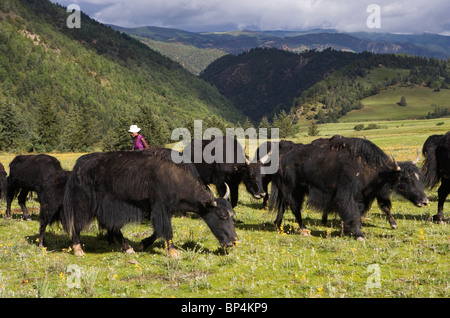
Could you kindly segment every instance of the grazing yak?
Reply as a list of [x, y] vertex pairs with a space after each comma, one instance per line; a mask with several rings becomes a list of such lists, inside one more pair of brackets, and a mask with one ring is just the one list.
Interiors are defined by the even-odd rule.
[[[428, 204], [427, 198], [423, 196], [423, 176], [422, 174], [416, 165], [420, 158], [420, 152], [418, 156], [412, 161], [397, 162], [400, 169], [398, 182], [394, 183], [387, 183], [380, 189], [376, 195], [377, 202], [380, 208], [385, 214], [392, 229], [397, 229], [398, 227], [396, 222], [391, 212], [392, 204], [391, 197], [392, 191], [402, 196], [415, 204], [419, 207], [422, 207]], [[329, 139], [317, 139], [311, 143], [317, 145], [322, 142], [328, 143]], [[323, 214], [322, 223], [324, 226], [327, 222], [327, 214]]]
[[233, 219], [234, 212], [228, 200], [229, 190], [223, 198], [214, 198], [213, 192], [200, 179], [194, 168], [188, 164], [177, 164], [160, 156], [155, 156], [145, 151], [119, 151], [105, 153], [94, 153], [82, 156], [78, 159], [66, 184], [61, 219], [64, 228], [69, 234], [72, 240], [75, 255], [85, 255], [81, 248], [80, 233], [95, 217], [98, 221], [100, 226], [108, 230], [108, 236], [113, 237], [120, 243], [123, 250], [130, 253], [134, 252], [121, 233], [121, 228], [126, 224], [132, 222], [139, 222], [145, 217], [151, 220], [154, 232], [150, 237], [142, 240], [140, 247], [144, 249], [153, 243], [160, 236], [167, 240], [169, 255], [177, 257], [178, 253], [174, 248], [171, 221], [172, 215], [178, 211], [189, 211], [198, 213], [207, 224], [222, 246], [232, 246], [237, 240]]
[[340, 136], [335, 136], [329, 139], [322, 139], [306, 145], [297, 145], [281, 157], [279, 169], [273, 179], [269, 205], [271, 209], [277, 208], [278, 212], [275, 224], [280, 227], [285, 208], [289, 205], [301, 229], [306, 229], [302, 221], [301, 209], [304, 198], [308, 194], [308, 204], [322, 211], [326, 221], [326, 215], [331, 212], [337, 212], [344, 223], [344, 232], [354, 235], [356, 239], [363, 240], [364, 236], [361, 230], [361, 217], [370, 207], [373, 201], [385, 186], [394, 187], [397, 183], [397, 188], [406, 197], [418, 206], [425, 206], [429, 202], [419, 182], [419, 186], [409, 178], [401, 178], [401, 168], [396, 161], [391, 159], [378, 147], [368, 140], [356, 138], [347, 138]]
[[[52, 224], [55, 222], [60, 220], [60, 214], [63, 207], [63, 201], [65, 186], [70, 175], [71, 171], [61, 170], [50, 175], [44, 185], [40, 201], [40, 227], [38, 240], [39, 242], [39, 246], [43, 247], [44, 245], [45, 231], [47, 226]], [[165, 148], [155, 147], [157, 148], [148, 148], [143, 150], [147, 154], [155, 156], [159, 156], [167, 160], [171, 160], [171, 154], [172, 150]], [[114, 243], [114, 236], [110, 233], [107, 234], [108, 241], [112, 244]]]
[[40, 154], [38, 155], [19, 155], [15, 157], [9, 165], [10, 169], [9, 175], [3, 183], [3, 194], [6, 198], [7, 205], [6, 208], [6, 217], [7, 219], [11, 218], [11, 203], [15, 196], [20, 192], [18, 196], [18, 201], [23, 213], [23, 217], [26, 221], [31, 219], [26, 206], [26, 201], [28, 193], [32, 191], [36, 192], [39, 200], [42, 192], [43, 186], [50, 175], [57, 171], [62, 170], [60, 163], [56, 158], [45, 154]]
[[[397, 224], [391, 213], [392, 202], [390, 197], [393, 191], [401, 195], [407, 195], [410, 193], [405, 191], [403, 186], [386, 184], [379, 192], [376, 197], [380, 209], [385, 213], [392, 228], [397, 229]], [[401, 169], [401, 173], [400, 178], [407, 180], [409, 180], [414, 183], [413, 187], [418, 188], [422, 187], [421, 183], [423, 178], [421, 173], [416, 165], [420, 158], [420, 153], [413, 162], [408, 161], [406, 162], [397, 162]], [[273, 174], [263, 175], [262, 176], [263, 189], [267, 193], [264, 199], [263, 207], [267, 206], [269, 196], [268, 193], [268, 185], [272, 179]], [[282, 140], [279, 143], [279, 152], [280, 156], [286, 153], [293, 148], [296, 144], [290, 141]], [[255, 154], [258, 158], [264, 156], [266, 152], [261, 152], [261, 147], [260, 146]], [[328, 139], [318, 139], [311, 143], [318, 145], [317, 144], [323, 141], [328, 142]], [[323, 222], [324, 226], [327, 222], [327, 214], [323, 214], [322, 224]], [[270, 151], [273, 142], [267, 143], [267, 152]]]
[[[250, 161], [246, 155], [244, 150], [236, 139], [224, 136], [215, 138], [210, 140], [192, 140], [183, 150], [183, 158], [185, 162], [190, 162], [194, 164], [199, 173], [201, 178], [205, 184], [214, 184], [217, 188], [219, 194], [223, 195], [226, 190], [223, 184], [228, 183], [231, 194], [230, 198], [232, 207], [237, 206], [239, 184], [243, 182], [247, 190], [254, 198], [259, 199], [264, 197], [265, 193], [262, 187], [261, 171], [261, 167], [268, 158], [267, 156], [254, 163]], [[204, 157], [206, 155], [212, 157], [210, 158]]]
[[438, 209], [437, 214], [433, 216], [433, 221], [440, 223], [445, 221], [444, 216], [443, 209], [446, 198], [450, 192], [450, 131], [443, 135], [433, 135], [427, 138], [422, 149], [422, 152], [425, 158], [422, 168], [422, 172], [424, 176], [424, 184], [427, 189], [432, 189], [440, 183], [438, 190]]

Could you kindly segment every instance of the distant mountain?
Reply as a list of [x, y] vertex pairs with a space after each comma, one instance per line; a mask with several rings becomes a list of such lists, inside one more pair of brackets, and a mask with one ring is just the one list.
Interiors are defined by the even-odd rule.
[[191, 45], [201, 48], [217, 49], [235, 55], [254, 48], [270, 47], [297, 52], [313, 49], [322, 50], [330, 47], [336, 50], [348, 51], [356, 53], [366, 51], [373, 53], [401, 53], [412, 55], [441, 58], [450, 58], [450, 37], [432, 34], [414, 35], [398, 35], [382, 33], [340, 33], [334, 30], [288, 31], [251, 31], [247, 30], [226, 32], [204, 33], [189, 32], [180, 30], [148, 26], [137, 28], [126, 28], [110, 25], [114, 29], [129, 34], [151, 39], [151, 40]]

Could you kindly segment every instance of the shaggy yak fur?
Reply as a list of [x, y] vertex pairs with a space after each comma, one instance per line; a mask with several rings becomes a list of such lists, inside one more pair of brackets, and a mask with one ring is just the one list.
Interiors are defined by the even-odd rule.
[[47, 180], [43, 186], [40, 199], [40, 227], [38, 241], [39, 239], [39, 246], [44, 246], [44, 241], [46, 226], [60, 220], [61, 211], [63, 207], [63, 199], [66, 184], [71, 172], [64, 170], [60, 170], [54, 172]]
[[424, 183], [426, 188], [431, 189], [435, 188], [440, 181], [440, 186], [438, 189], [438, 210], [437, 214], [433, 216], [433, 221], [438, 222], [444, 222], [444, 216], [443, 209], [446, 198], [450, 192], [450, 131], [445, 134], [443, 135], [433, 135], [429, 137], [424, 144], [422, 152], [425, 157], [425, 160], [422, 168], [422, 172], [424, 176]]
[[7, 176], [7, 174], [5, 170], [3, 165], [0, 162], [0, 198], [3, 198], [2, 192], [2, 187], [3, 183]]
[[[296, 145], [293, 141], [282, 140], [278, 142], [266, 142], [266, 145], [263, 144], [258, 147], [255, 153], [255, 158], [259, 161], [265, 156], [269, 154], [269, 159], [274, 155], [270, 153], [274, 143], [278, 143], [279, 154], [280, 158], [284, 153], [286, 153]], [[263, 201], [263, 208], [267, 208], [268, 204], [269, 195], [268, 190], [268, 185], [272, 180], [273, 174], [262, 174], [262, 182], [263, 190], [265, 194]], [[270, 160], [263, 165], [268, 167], [270, 164]], [[262, 151], [263, 148], [266, 151]]]
[[[221, 138], [219, 137], [209, 140], [194, 140], [185, 147], [182, 154], [189, 160], [187, 161], [194, 164], [205, 184], [214, 184], [217, 188], [219, 194], [223, 195], [226, 190], [224, 183], [228, 184], [231, 192], [231, 204], [234, 208], [237, 205], [239, 184], [243, 182], [248, 192], [253, 195], [256, 199], [260, 199], [264, 197], [265, 193], [262, 187], [261, 170], [262, 161], [258, 160], [257, 162], [250, 162], [249, 158], [245, 155], [245, 151], [236, 139], [225, 136]], [[219, 160], [212, 162], [208, 162], [203, 155], [204, 151], [216, 158], [216, 149], [223, 149], [223, 155]], [[202, 156], [196, 160], [195, 155], [195, 148], [201, 149]], [[226, 145], [233, 144], [232, 150]], [[234, 159], [226, 161], [227, 157]]]
[[41, 196], [42, 190], [45, 183], [49, 176], [53, 174], [54, 172], [62, 170], [60, 163], [56, 158], [45, 154], [41, 154], [37, 155], [17, 155], [10, 164], [10, 173], [3, 183], [3, 194], [6, 198], [7, 205], [6, 210], [6, 218], [11, 218], [11, 203], [15, 196], [20, 192], [18, 196], [18, 201], [23, 213], [23, 218], [27, 220], [31, 219], [26, 206], [26, 201], [28, 193], [32, 191], [36, 192], [39, 200]]
[[296, 146], [280, 158], [280, 166], [272, 181], [272, 190], [269, 204], [271, 209], [276, 209], [278, 213], [275, 223], [280, 228], [285, 209], [289, 205], [301, 228], [306, 229], [301, 219], [301, 209], [305, 195], [308, 195], [308, 205], [324, 212], [323, 219], [326, 223], [327, 214], [331, 212], [337, 212], [344, 224], [344, 232], [353, 234], [357, 239], [365, 239], [361, 229], [361, 217], [370, 207], [374, 199], [387, 189], [397, 188], [405, 196], [410, 196], [415, 204], [422, 206], [428, 202], [421, 186], [417, 188], [408, 180], [403, 180], [401, 168], [395, 160], [391, 160], [382, 150], [370, 141], [363, 139], [335, 136], [329, 139], [319, 139], [310, 144]]
[[74, 245], [74, 251], [76, 255], [84, 255], [80, 243], [80, 233], [95, 217], [98, 221], [100, 226], [108, 230], [108, 236], [116, 239], [121, 245], [123, 250], [132, 253], [133, 249], [128, 245], [121, 232], [121, 228], [126, 224], [132, 222], [139, 222], [144, 218], [150, 218], [154, 231], [153, 235], [141, 241], [141, 248], [144, 249], [153, 243], [160, 236], [167, 240], [169, 251], [174, 251], [171, 218], [175, 212], [189, 211], [198, 213], [202, 217], [222, 246], [232, 246], [237, 239], [232, 217], [234, 212], [227, 198], [214, 198], [211, 190], [200, 181], [198, 174], [194, 173], [195, 169], [187, 164], [177, 164], [160, 156], [152, 155], [152, 151], [120, 151], [106, 153], [95, 153], [82, 156], [78, 159], [66, 185], [61, 220], [64, 228], [70, 235]]

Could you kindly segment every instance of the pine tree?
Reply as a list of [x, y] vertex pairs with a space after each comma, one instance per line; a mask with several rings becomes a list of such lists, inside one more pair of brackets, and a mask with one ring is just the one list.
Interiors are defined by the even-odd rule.
[[150, 147], [163, 147], [168, 141], [170, 136], [167, 128], [164, 121], [159, 117], [155, 113], [152, 107], [145, 105], [139, 106], [140, 110], [139, 114], [137, 117], [135, 122], [141, 129], [141, 133], [144, 137]]
[[38, 106], [37, 111], [37, 124], [36, 133], [38, 137], [38, 142], [44, 151], [51, 151], [58, 145], [59, 141], [59, 134], [60, 130], [59, 119], [52, 101], [48, 97], [44, 97]]
[[15, 109], [15, 105], [4, 100], [0, 100], [0, 150], [9, 150], [15, 147], [17, 140], [21, 135], [20, 125], [20, 121], [17, 114]]
[[243, 125], [243, 127], [244, 131], [248, 129], [249, 128], [254, 128], [254, 126], [251, 121], [250, 121], [248, 117], [247, 116]]
[[260, 129], [267, 129], [267, 138], [270, 138], [270, 130], [272, 126], [269, 121], [267, 117], [265, 116], [263, 116], [258, 126], [259, 131], [257, 132], [259, 133], [261, 132]]
[[99, 128], [96, 128], [95, 119], [93, 116], [95, 107], [89, 103], [81, 104], [80, 111], [79, 133], [80, 132], [79, 138], [80, 146], [79, 150], [84, 151], [89, 151], [92, 147], [95, 142], [99, 141], [100, 135]]
[[278, 128], [279, 130], [279, 138], [286, 138], [292, 136], [295, 132], [293, 123], [291, 117], [283, 110], [282, 110], [279, 115], [275, 115], [273, 121], [273, 128]]
[[317, 136], [319, 134], [318, 125], [313, 121], [311, 121], [311, 123], [308, 129], [308, 135], [311, 136]]

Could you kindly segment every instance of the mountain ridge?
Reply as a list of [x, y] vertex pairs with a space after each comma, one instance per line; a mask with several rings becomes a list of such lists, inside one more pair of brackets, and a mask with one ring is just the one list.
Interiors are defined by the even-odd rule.
[[176, 42], [192, 45], [201, 48], [212, 48], [221, 50], [227, 53], [235, 55], [256, 47], [272, 47], [297, 52], [313, 49], [323, 50], [329, 47], [339, 50], [347, 50], [357, 53], [365, 51], [373, 53], [393, 53], [414, 55], [439, 58], [450, 58], [450, 37], [436, 34], [397, 35], [387, 33], [365, 32], [339, 32], [335, 30], [285, 31], [280, 30], [264, 31], [243, 30], [224, 32], [190, 32], [177, 29], [148, 26], [137, 28], [126, 28], [113, 25], [109, 25], [114, 29], [132, 35], [136, 35], [157, 41]]

